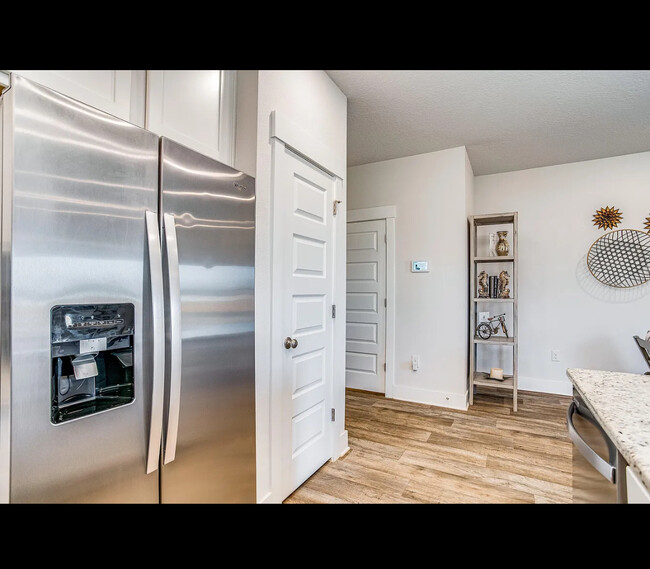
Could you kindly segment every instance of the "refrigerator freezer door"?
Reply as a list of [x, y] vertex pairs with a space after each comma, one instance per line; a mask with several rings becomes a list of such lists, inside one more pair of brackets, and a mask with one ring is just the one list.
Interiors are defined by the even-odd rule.
[[[167, 139], [161, 138], [162, 211], [174, 217], [177, 247], [181, 311], [180, 319], [182, 360], [179, 406], [176, 410], [167, 396], [167, 421], [178, 411], [178, 424], [174, 460], [162, 465], [161, 477], [161, 502], [243, 503], [256, 501], [255, 443], [254, 336], [254, 243], [255, 195], [253, 178]], [[168, 343], [166, 355], [172, 354]], [[167, 231], [169, 217], [165, 214]]]
[[[11, 313], [10, 380], [12, 409], [10, 451], [11, 466], [10, 497], [11, 502], [158, 502], [158, 473], [145, 474], [151, 407], [151, 305], [145, 223], [145, 210], [158, 211], [158, 136], [14, 75], [13, 86], [2, 97], [7, 98], [3, 114], [5, 133], [4, 158], [13, 155], [11, 182], [3, 184], [3, 203], [12, 203], [12, 242], [3, 239], [3, 271], [11, 271]], [[130, 303], [134, 305], [133, 366], [134, 399], [133, 403], [56, 425], [50, 422], [51, 394], [50, 310], [58, 304], [89, 304]], [[3, 361], [3, 382], [9, 381], [5, 373], [7, 361]]]

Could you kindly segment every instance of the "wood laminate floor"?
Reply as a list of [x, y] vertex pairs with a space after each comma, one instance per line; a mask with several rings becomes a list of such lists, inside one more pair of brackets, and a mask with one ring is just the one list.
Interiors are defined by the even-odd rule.
[[570, 503], [572, 499], [572, 444], [567, 435], [566, 412], [572, 397], [518, 391], [518, 412], [512, 412], [511, 395], [482, 387], [475, 395], [474, 404], [466, 412], [422, 404], [386, 399], [383, 395], [353, 390], [346, 391], [346, 427], [348, 431], [350, 452], [336, 461], [327, 463], [284, 501], [288, 504], [307, 503]]

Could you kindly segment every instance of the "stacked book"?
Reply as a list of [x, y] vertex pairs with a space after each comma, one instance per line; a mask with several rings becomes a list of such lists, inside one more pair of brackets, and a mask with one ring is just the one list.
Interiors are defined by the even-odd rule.
[[497, 276], [491, 276], [488, 278], [489, 292], [489, 298], [499, 298], [499, 280]]

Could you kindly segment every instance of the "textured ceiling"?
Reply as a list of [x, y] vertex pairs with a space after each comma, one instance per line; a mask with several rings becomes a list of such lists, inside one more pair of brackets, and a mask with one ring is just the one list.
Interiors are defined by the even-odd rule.
[[348, 165], [352, 166], [461, 146], [465, 146], [475, 175], [482, 175], [650, 151], [650, 70], [493, 70], [387, 71], [377, 70], [327, 70], [328, 74], [348, 98]]

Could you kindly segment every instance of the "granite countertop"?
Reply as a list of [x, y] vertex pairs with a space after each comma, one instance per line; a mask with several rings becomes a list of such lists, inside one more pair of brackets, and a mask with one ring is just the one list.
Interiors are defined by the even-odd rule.
[[579, 369], [571, 369], [567, 369], [567, 375], [593, 414], [630, 466], [639, 476], [645, 485], [650, 489], [650, 375]]

